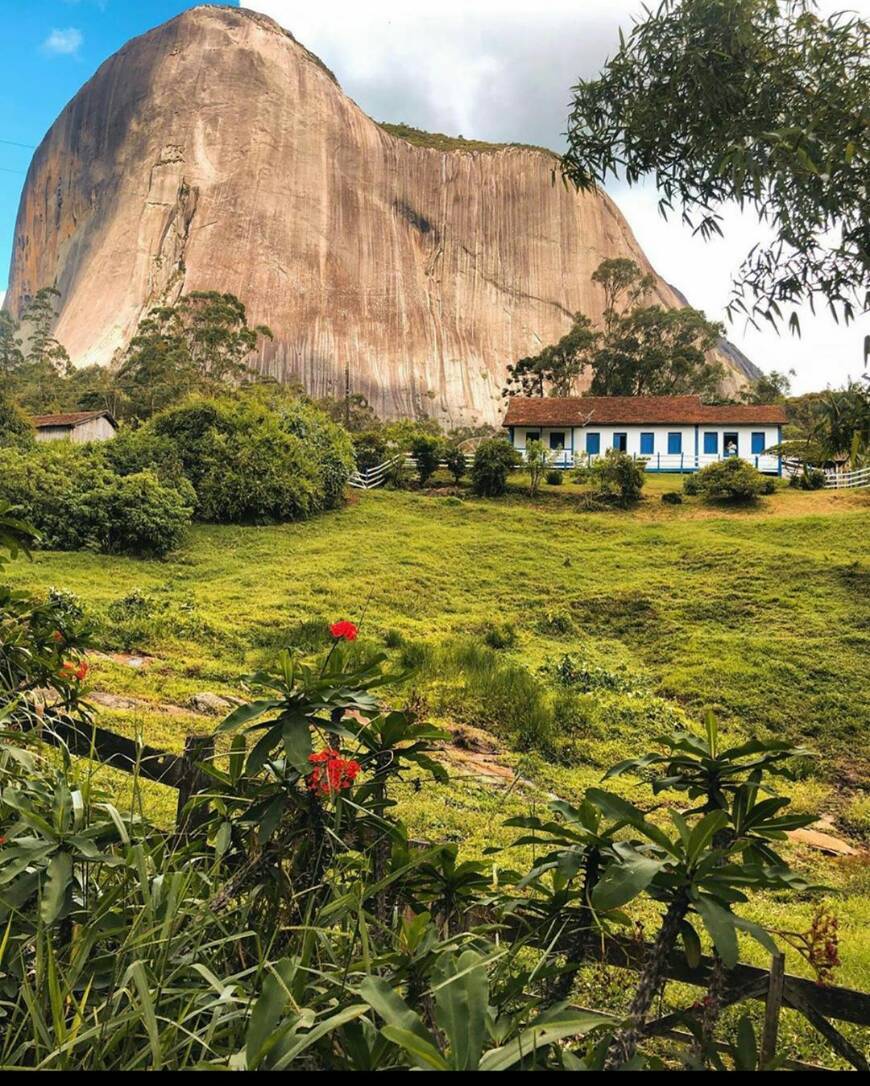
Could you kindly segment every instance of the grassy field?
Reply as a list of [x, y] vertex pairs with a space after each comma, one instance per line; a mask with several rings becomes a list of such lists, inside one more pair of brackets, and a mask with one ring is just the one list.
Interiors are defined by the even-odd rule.
[[[511, 786], [459, 757], [452, 787], [410, 795], [405, 810], [415, 834], [460, 839], [470, 854], [510, 839], [500, 821], [555, 792], [571, 798], [614, 761], [645, 749], [659, 731], [714, 709], [728, 733], [785, 736], [814, 748], [791, 790], [798, 808], [825, 813], [832, 831], [860, 844], [870, 830], [870, 805], [859, 787], [867, 778], [868, 681], [870, 496], [866, 492], [806, 493], [783, 489], [747, 511], [707, 507], [690, 498], [681, 507], [662, 504], [661, 492], [679, 488], [679, 478], [651, 478], [643, 504], [631, 512], [581, 513], [574, 486], [548, 487], [532, 501], [518, 482], [505, 499], [484, 502], [450, 492], [354, 494], [345, 509], [309, 523], [274, 527], [196, 527], [183, 550], [168, 561], [148, 562], [86, 554], [43, 553], [14, 569], [18, 583], [43, 592], [54, 586], [75, 591], [96, 623], [98, 649], [91, 676], [98, 696], [115, 695], [100, 714], [108, 727], [142, 734], [153, 745], [180, 749], [185, 734], [214, 725], [189, 709], [196, 693], [239, 694], [239, 678], [289, 643], [311, 651], [324, 641], [327, 622], [342, 618], [362, 619], [361, 651], [378, 647], [418, 670], [396, 699], [412, 698], [434, 718], [461, 730], [479, 728], [493, 737], [498, 761], [524, 779]], [[844, 943], [840, 982], [869, 987], [868, 866], [863, 858], [836, 861], [796, 846], [793, 859], [834, 889]], [[757, 902], [757, 914], [793, 928], [806, 927], [810, 902]], [[146, 656], [143, 666], [131, 666], [124, 651]], [[567, 653], [571, 683], [557, 679]]]

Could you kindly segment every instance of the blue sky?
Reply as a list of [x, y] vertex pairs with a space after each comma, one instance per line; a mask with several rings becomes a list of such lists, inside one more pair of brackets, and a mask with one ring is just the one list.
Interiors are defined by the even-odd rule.
[[[616, 47], [619, 27], [626, 29], [642, 9], [640, 0], [379, 0], [244, 0], [245, 4], [275, 18], [334, 70], [344, 90], [377, 120], [405, 121], [421, 128], [489, 140], [523, 142], [561, 148], [571, 87], [580, 78], [593, 77]], [[196, 4], [179, 0], [0, 0], [0, 237], [0, 299], [6, 287], [17, 206], [30, 156], [60, 111], [102, 62], [127, 41]], [[731, 290], [731, 277], [752, 245], [766, 235], [753, 216], [727, 208], [724, 238], [707, 243], [695, 237], [676, 218], [664, 223], [658, 215], [655, 189], [647, 184], [630, 190], [618, 185], [608, 187], [657, 271], [713, 319], [722, 320]], [[764, 370], [796, 370], [795, 390], [800, 392], [840, 383], [863, 372], [861, 344], [870, 320], [846, 328], [802, 308], [802, 338], [733, 323], [726, 334]], [[845, 6], [870, 16], [870, 0], [818, 0], [823, 14]]]
[[147, 4], [133, 0], [0, 0], [0, 24], [4, 28], [0, 41], [0, 292], [6, 290], [13, 234], [19, 198], [31, 156], [57, 115], [100, 64], [131, 38], [167, 20], [194, 4], [176, 0], [148, 0]]

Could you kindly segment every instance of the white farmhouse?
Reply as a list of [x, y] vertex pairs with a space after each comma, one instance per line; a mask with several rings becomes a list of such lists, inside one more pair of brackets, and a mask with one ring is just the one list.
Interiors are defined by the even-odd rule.
[[698, 396], [646, 397], [514, 397], [510, 401], [504, 422], [511, 444], [524, 455], [528, 441], [540, 440], [552, 451], [555, 466], [570, 467], [581, 453], [593, 458], [613, 448], [647, 460], [646, 471], [694, 471], [726, 456], [740, 456], [767, 474], [782, 474], [782, 459], [765, 451], [779, 444], [786, 419], [784, 408], [778, 405], [705, 405]]
[[110, 412], [105, 411], [82, 412], [37, 416], [32, 419], [36, 434], [36, 439], [41, 442], [68, 441], [74, 443], [83, 443], [109, 440], [116, 436], [117, 424]]

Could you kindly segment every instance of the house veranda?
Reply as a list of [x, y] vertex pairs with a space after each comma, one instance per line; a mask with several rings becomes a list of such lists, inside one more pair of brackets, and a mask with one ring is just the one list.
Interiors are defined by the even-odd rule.
[[782, 475], [782, 458], [768, 451], [781, 443], [786, 411], [779, 405], [707, 405], [697, 396], [666, 397], [515, 397], [510, 400], [504, 422], [510, 442], [524, 456], [528, 442], [539, 440], [552, 451], [554, 467], [571, 467], [582, 457], [593, 459], [614, 448], [646, 461], [646, 471], [692, 472], [724, 457], [735, 456], [747, 460], [764, 473]]

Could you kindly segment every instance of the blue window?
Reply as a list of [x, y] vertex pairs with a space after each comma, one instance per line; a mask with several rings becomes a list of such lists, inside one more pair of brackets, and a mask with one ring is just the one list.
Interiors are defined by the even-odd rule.
[[751, 453], [755, 455], [762, 454], [766, 446], [765, 433], [761, 432], [753, 432], [751, 436]]
[[590, 455], [596, 455], [600, 453], [601, 443], [601, 437], [600, 433], [586, 433], [586, 452]]
[[654, 454], [654, 433], [648, 432], [642, 432], [640, 436], [640, 451], [642, 455]]
[[703, 448], [703, 452], [708, 455], [713, 454], [718, 454], [718, 432], [704, 432]]
[[627, 449], [627, 433], [617, 433], [619, 432], [613, 434], [613, 441], [612, 448], [618, 451], [625, 452]]
[[682, 454], [682, 433], [677, 432], [668, 434], [668, 454]]

